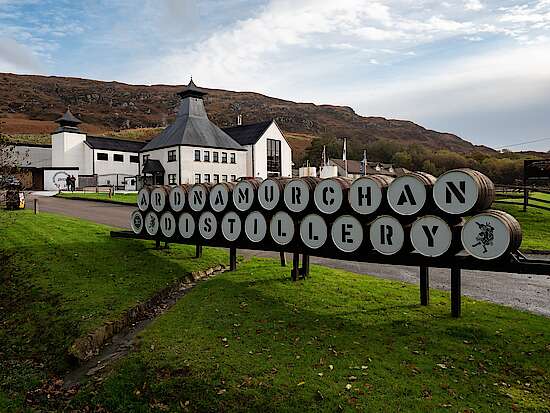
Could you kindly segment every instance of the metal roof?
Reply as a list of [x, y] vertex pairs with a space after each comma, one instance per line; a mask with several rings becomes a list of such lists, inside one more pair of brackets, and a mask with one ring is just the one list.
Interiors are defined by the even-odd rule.
[[160, 161], [152, 159], [148, 159], [145, 163], [143, 167], [142, 172], [144, 174], [151, 174], [160, 173], [164, 174], [165, 170]]
[[146, 142], [141, 142], [125, 140], [107, 137], [96, 136], [92, 136], [88, 135], [86, 138], [86, 142], [90, 147], [94, 149], [105, 150], [117, 151], [122, 152], [131, 152], [138, 153], [142, 149]]
[[270, 120], [252, 124], [235, 126], [231, 127], [223, 128], [224, 133], [225, 132], [241, 145], [254, 145], [261, 137], [274, 120]]
[[[162, 133], [153, 139], [144, 146], [142, 150], [144, 152], [157, 149], [181, 145], [188, 146], [208, 147], [235, 150], [246, 150], [217, 126], [209, 120], [201, 96], [188, 94], [182, 100], [175, 122], [164, 129]], [[199, 89], [190, 82], [187, 91], [192, 87], [196, 88], [195, 92]]]
[[207, 90], [197, 87], [191, 77], [189, 84], [180, 92], [178, 94], [182, 99], [189, 96], [194, 97], [198, 97], [200, 98], [207, 94]]
[[81, 121], [72, 114], [69, 108], [68, 108], [64, 114], [64, 115], [59, 118], [55, 121], [57, 123], [61, 125], [59, 126], [75, 126], [83, 122], [81, 122]]

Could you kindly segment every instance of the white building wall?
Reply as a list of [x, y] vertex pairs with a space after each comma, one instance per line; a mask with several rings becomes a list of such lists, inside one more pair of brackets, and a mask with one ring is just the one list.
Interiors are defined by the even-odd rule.
[[74, 176], [76, 179], [75, 186], [78, 187], [78, 178], [79, 172], [78, 168], [70, 168], [66, 169], [62, 168], [63, 169], [45, 169], [43, 173], [44, 183], [44, 190], [50, 191], [67, 190], [66, 181], [67, 176]]
[[[236, 178], [247, 176], [246, 164], [246, 160], [247, 151], [237, 151], [214, 148], [210, 148], [181, 146], [182, 160], [182, 183], [195, 183], [195, 174], [201, 174], [201, 182], [205, 182], [205, 174], [210, 174], [210, 182], [214, 182], [214, 175], [219, 175], [221, 183], [223, 175], [227, 175], [229, 182], [233, 174]], [[194, 161], [195, 150], [201, 150], [201, 161]], [[210, 162], [204, 162], [204, 151], [210, 151]], [[219, 159], [217, 163], [213, 161], [213, 152], [219, 152]], [[227, 163], [222, 163], [222, 151], [228, 154], [227, 159]], [[234, 164], [230, 163], [231, 157], [230, 153], [235, 153], [236, 163]]]
[[92, 175], [94, 172], [94, 164], [93, 166], [94, 158], [94, 150], [91, 148], [86, 144], [84, 144], [83, 147], [83, 158], [84, 162], [80, 169], [80, 174], [83, 175]]
[[[95, 149], [94, 151], [95, 174], [98, 175], [98, 185], [123, 185], [124, 176], [134, 176], [139, 175], [139, 163], [130, 163], [130, 156], [138, 156], [138, 153], [132, 152], [125, 152]], [[105, 153], [109, 156], [107, 161], [97, 159], [98, 153]], [[114, 156], [115, 154], [123, 156], [123, 162], [114, 161]], [[119, 175], [117, 180], [117, 175]]]
[[86, 134], [69, 132], [60, 132], [52, 135], [52, 166], [56, 167], [59, 166], [64, 167], [84, 165], [84, 142], [86, 138]]
[[[253, 147], [254, 159], [254, 171], [252, 174], [252, 168], [248, 169], [248, 175], [267, 179], [267, 139], [277, 140], [281, 141], [281, 177], [292, 177], [292, 150], [280, 130], [273, 121], [266, 130], [262, 136]], [[249, 150], [247, 155], [250, 165], [252, 162], [252, 150]]]
[[[141, 154], [140, 164], [142, 169], [146, 161], [143, 160], [143, 156], [149, 155], [149, 159], [154, 160], [159, 160], [164, 168], [165, 169], [164, 184], [169, 184], [168, 177], [169, 174], [176, 174], [176, 183], [179, 183], [179, 162], [180, 152], [178, 146], [158, 149], [149, 151]], [[168, 162], [168, 152], [176, 149], [176, 160], [174, 161]]]

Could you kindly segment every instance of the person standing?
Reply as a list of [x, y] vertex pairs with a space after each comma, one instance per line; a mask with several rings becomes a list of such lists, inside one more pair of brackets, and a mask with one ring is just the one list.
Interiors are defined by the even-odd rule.
[[66, 190], [69, 191], [71, 190], [71, 179], [70, 175], [67, 175], [66, 180]]
[[74, 192], [76, 188], [76, 179], [74, 175], [71, 175], [71, 189], [72, 187], [71, 191]]

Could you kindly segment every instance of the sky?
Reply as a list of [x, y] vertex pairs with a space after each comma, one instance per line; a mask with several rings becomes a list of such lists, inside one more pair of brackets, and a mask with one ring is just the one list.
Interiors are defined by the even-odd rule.
[[496, 148], [550, 150], [550, 0], [390, 0], [386, 1], [344, 0], [56, 0], [0, 0], [0, 72], [68, 76], [138, 84], [187, 84], [191, 75], [198, 86], [241, 91], [252, 91], [288, 100], [350, 106], [360, 115], [411, 120], [427, 128], [456, 134], [467, 140]]

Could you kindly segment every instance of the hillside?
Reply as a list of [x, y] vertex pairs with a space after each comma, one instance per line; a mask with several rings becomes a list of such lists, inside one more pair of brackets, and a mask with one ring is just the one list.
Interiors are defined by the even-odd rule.
[[[115, 82], [105, 82], [75, 78], [20, 75], [2, 73], [0, 77], [0, 132], [11, 134], [48, 134], [57, 127], [53, 121], [70, 105], [71, 111], [84, 121], [83, 130], [98, 134], [119, 131], [119, 135], [134, 139], [148, 139], [158, 131], [149, 129], [140, 134], [141, 128], [157, 128], [166, 126], [174, 117], [179, 98], [175, 94], [182, 86], [156, 85], [152, 86], [132, 85]], [[238, 113], [243, 114], [244, 123], [251, 123], [271, 118], [275, 118], [297, 151], [302, 152], [315, 137], [339, 137], [346, 136], [359, 146], [380, 139], [391, 139], [404, 144], [417, 143], [431, 149], [448, 149], [455, 152], [466, 153], [476, 148], [486, 151], [491, 151], [484, 147], [477, 147], [455, 135], [428, 130], [409, 121], [360, 116], [348, 107], [291, 102], [251, 92], [235, 92], [223, 90], [210, 90], [205, 102], [210, 118], [221, 127], [234, 125]]]

